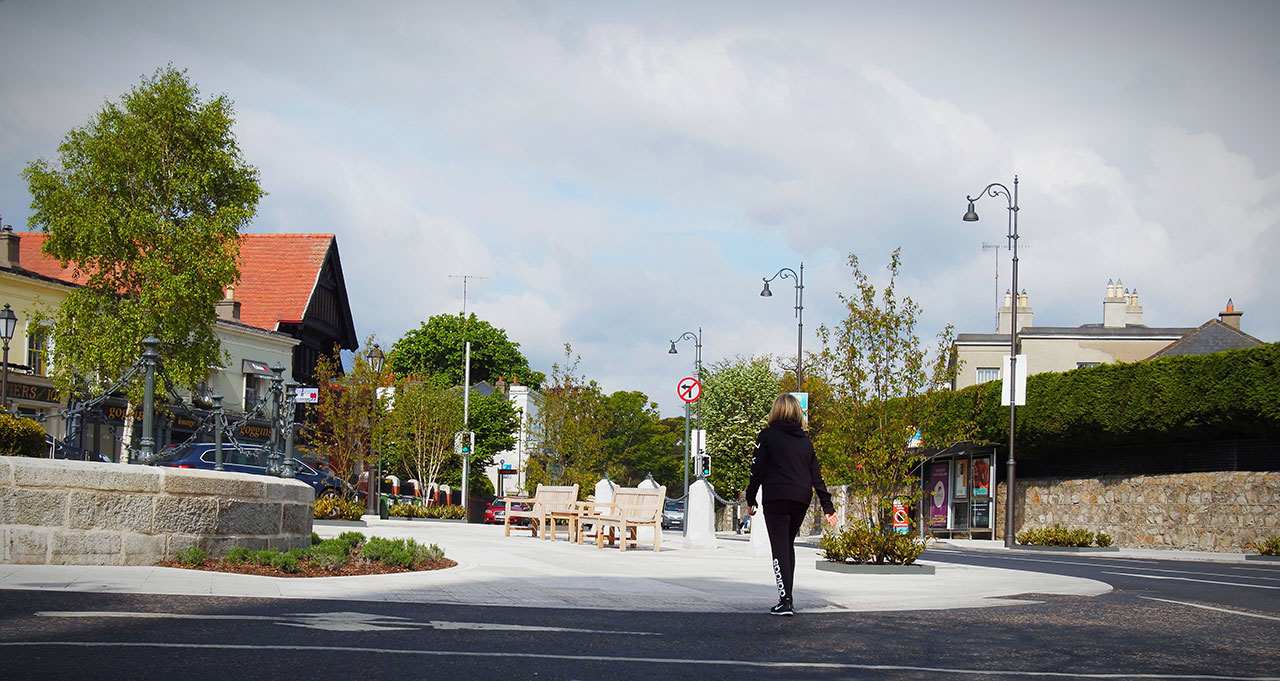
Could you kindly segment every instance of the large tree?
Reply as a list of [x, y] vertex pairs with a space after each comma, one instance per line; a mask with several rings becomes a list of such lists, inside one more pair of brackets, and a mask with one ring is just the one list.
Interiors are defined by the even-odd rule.
[[609, 426], [605, 436], [605, 449], [614, 465], [610, 471], [617, 476], [614, 480], [620, 484], [633, 486], [652, 473], [656, 481], [674, 490], [673, 483], [683, 478], [680, 467], [682, 455], [676, 445], [683, 440], [683, 422], [674, 428], [662, 420], [656, 403], [640, 391], [618, 391], [603, 397], [602, 403], [609, 418]]
[[731, 498], [747, 488], [756, 437], [766, 424], [771, 406], [779, 391], [779, 382], [785, 380], [772, 370], [770, 360], [766, 358], [739, 358], [715, 363], [704, 374], [704, 385], [701, 398], [702, 427], [707, 431], [707, 450], [711, 457], [710, 482], [723, 497]]
[[413, 380], [400, 380], [397, 385], [392, 408], [381, 421], [381, 436], [383, 441], [384, 461], [405, 474], [407, 478], [418, 480], [425, 488], [439, 484], [442, 471], [450, 459], [455, 459], [454, 446], [454, 434], [462, 429], [463, 411], [461, 394], [436, 383]]
[[949, 386], [955, 368], [948, 368], [947, 355], [953, 336], [950, 325], [937, 334], [937, 349], [930, 354], [915, 331], [922, 309], [908, 296], [898, 296], [897, 283], [901, 262], [899, 250], [894, 251], [888, 266], [889, 280], [880, 291], [860, 269], [857, 255], [849, 254], [855, 293], [839, 296], [846, 309], [846, 318], [832, 330], [823, 325], [819, 330], [823, 350], [818, 354], [818, 376], [824, 399], [811, 403], [811, 417], [817, 422], [815, 446], [830, 483], [846, 483], [865, 505], [863, 518], [885, 526], [895, 497], [918, 498], [920, 454], [907, 447], [916, 432], [922, 433], [924, 446], [948, 444], [963, 433], [941, 432], [932, 394]]
[[[35, 160], [23, 170], [33, 199], [29, 226], [48, 232], [43, 251], [85, 278], [85, 287], [72, 290], [56, 312], [46, 312], [53, 322], [52, 364], [56, 384], [66, 390], [75, 374], [88, 377], [100, 389], [125, 372], [138, 358], [143, 337], [159, 337], [165, 371], [178, 385], [193, 388], [208, 376], [209, 367], [226, 363], [215, 331], [215, 305], [239, 276], [237, 265], [239, 232], [253, 217], [262, 194], [256, 169], [244, 161], [232, 131], [233, 104], [224, 94], [205, 101], [183, 71], [162, 67], [116, 102], [108, 102], [85, 126], [70, 130], [59, 147], [57, 161]], [[136, 383], [130, 391], [135, 404], [141, 390]]]
[[578, 373], [581, 358], [573, 355], [571, 345], [565, 344], [565, 364], [553, 363], [551, 379], [541, 392], [539, 408], [530, 429], [532, 451], [527, 464], [527, 484], [533, 489], [538, 483], [559, 485], [578, 483], [583, 491], [590, 489], [601, 476], [610, 472], [611, 461], [607, 458], [605, 441], [610, 421], [599, 386]]
[[519, 343], [509, 340], [505, 331], [477, 318], [474, 313], [466, 317], [447, 314], [435, 315], [415, 329], [409, 331], [394, 344], [390, 368], [398, 375], [410, 375], [425, 378], [438, 378], [450, 385], [461, 385], [464, 375], [464, 343], [471, 342], [470, 375], [473, 384], [484, 380], [495, 384], [500, 377], [510, 382], [514, 379], [537, 388], [545, 376], [530, 369], [528, 361], [521, 353]]
[[321, 355], [315, 367], [319, 398], [314, 408], [315, 422], [304, 427], [302, 440], [321, 454], [334, 474], [353, 483], [360, 473], [376, 463], [374, 449], [376, 428], [387, 416], [387, 400], [378, 398], [377, 389], [389, 380], [386, 372], [374, 372], [367, 356], [373, 347], [372, 337], [354, 357], [350, 369], [344, 372], [336, 346], [332, 355]]

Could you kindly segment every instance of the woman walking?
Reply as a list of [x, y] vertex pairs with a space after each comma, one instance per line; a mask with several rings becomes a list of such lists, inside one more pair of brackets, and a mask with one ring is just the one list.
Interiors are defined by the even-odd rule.
[[769, 610], [772, 615], [791, 616], [794, 612], [792, 594], [795, 560], [794, 542], [809, 507], [813, 493], [817, 494], [828, 524], [834, 526], [837, 521], [830, 495], [826, 488], [812, 444], [802, 426], [803, 411], [797, 398], [790, 394], [781, 394], [775, 399], [768, 418], [768, 425], [758, 436], [746, 495], [749, 515], [755, 516], [756, 508], [753, 504], [758, 489], [763, 486], [762, 501], [765, 527], [770, 541], [774, 571], [780, 597], [779, 603]]

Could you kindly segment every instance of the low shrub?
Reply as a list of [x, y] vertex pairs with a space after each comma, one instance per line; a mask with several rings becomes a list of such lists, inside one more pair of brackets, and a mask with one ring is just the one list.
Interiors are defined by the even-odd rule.
[[1087, 530], [1076, 528], [1066, 528], [1058, 523], [1050, 527], [1039, 529], [1028, 529], [1016, 535], [1017, 542], [1021, 544], [1041, 546], [1074, 547], [1088, 547], [1095, 544], [1101, 547], [1109, 547], [1114, 543], [1113, 538], [1104, 533], [1095, 534]]
[[1280, 555], [1280, 535], [1249, 544], [1248, 546], [1258, 551], [1260, 555], [1271, 556], [1275, 556]]
[[388, 511], [390, 516], [411, 518], [416, 517], [427, 517], [426, 507], [414, 504], [397, 503], [391, 506]]
[[314, 518], [324, 519], [359, 520], [365, 512], [365, 507], [363, 503], [357, 500], [349, 500], [336, 496], [325, 496], [314, 500]]
[[460, 505], [441, 505], [435, 506], [424, 507], [428, 510], [426, 517], [432, 518], [449, 519], [461, 519], [466, 518], [466, 509]]
[[193, 545], [188, 549], [179, 551], [174, 554], [174, 558], [180, 563], [189, 567], [195, 567], [203, 564], [208, 554], [202, 549]]
[[322, 539], [320, 537], [317, 533], [313, 531], [311, 535], [311, 544], [314, 545], [321, 543]]
[[48, 455], [48, 446], [45, 439], [46, 433], [42, 425], [31, 419], [14, 415], [0, 413], [0, 455], [9, 456], [42, 457]]
[[819, 542], [825, 559], [834, 562], [850, 562], [860, 564], [910, 565], [916, 561], [926, 548], [926, 543], [913, 534], [899, 533], [890, 528], [875, 528], [860, 523], [840, 530], [826, 530]]
[[251, 557], [251, 551], [244, 547], [234, 547], [226, 553], [223, 560], [232, 565], [237, 565], [249, 561]]

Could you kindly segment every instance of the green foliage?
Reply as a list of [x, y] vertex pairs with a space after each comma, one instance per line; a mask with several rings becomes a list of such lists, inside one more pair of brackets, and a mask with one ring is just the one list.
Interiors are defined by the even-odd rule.
[[[194, 387], [208, 376], [208, 367], [226, 363], [215, 332], [215, 305], [238, 278], [239, 231], [250, 222], [262, 195], [257, 170], [244, 162], [232, 132], [233, 106], [225, 95], [204, 102], [184, 72], [169, 67], [158, 70], [115, 102], [109, 102], [83, 127], [71, 130], [62, 140], [56, 165], [41, 159], [30, 163], [23, 172], [33, 198], [30, 226], [48, 232], [43, 251], [86, 278], [85, 287], [72, 290], [56, 312], [42, 311], [35, 317], [54, 320], [51, 362], [59, 389], [71, 388], [73, 374], [89, 375], [100, 388], [121, 375], [139, 357], [141, 340], [149, 335], [159, 338], [166, 372], [179, 386]], [[131, 402], [141, 401], [141, 376], [130, 389]]]
[[322, 540], [318, 534], [314, 530], [311, 534], [311, 541], [312, 545], [319, 544]]
[[380, 420], [381, 437], [386, 454], [384, 458], [391, 466], [404, 472], [408, 478], [420, 481], [426, 486], [439, 485], [442, 469], [451, 461], [460, 471], [461, 464], [454, 452], [454, 434], [463, 429], [463, 413], [462, 394], [434, 381], [401, 380], [397, 382], [393, 409]]
[[765, 425], [781, 379], [772, 369], [767, 358], [753, 358], [718, 361], [704, 372], [701, 411], [702, 425], [707, 432], [707, 449], [711, 456], [711, 483], [721, 496], [733, 498], [747, 488], [756, 438]]
[[1098, 546], [1103, 548], [1110, 547], [1114, 544], [1113, 538], [1108, 534], [1100, 532], [1096, 534], [1095, 540]]
[[619, 466], [606, 454], [605, 438], [610, 426], [610, 419], [598, 384], [577, 373], [582, 358], [573, 356], [571, 345], [565, 344], [565, 365], [553, 364], [550, 385], [543, 387], [537, 415], [532, 421], [530, 429], [532, 451], [527, 463], [527, 485], [532, 489], [538, 484], [564, 485], [578, 483], [584, 495], [604, 474], [617, 475]]
[[[1257, 347], [1198, 356], [1176, 356], [1129, 364], [1106, 364], [1060, 373], [1040, 373], [1027, 378], [1027, 405], [1018, 409], [1018, 451], [1020, 459], [1044, 459], [1068, 450], [1235, 438], [1276, 437], [1280, 432], [1280, 362], [1280, 342]], [[996, 381], [934, 396], [942, 420], [952, 422], [975, 421], [979, 440], [998, 443], [1008, 441], [1008, 408], [1000, 405], [1000, 383]]]
[[390, 361], [391, 369], [396, 375], [438, 379], [448, 386], [461, 385], [464, 377], [464, 342], [471, 341], [470, 367], [472, 383], [487, 381], [493, 384], [501, 377], [510, 383], [513, 379], [536, 388], [544, 381], [543, 374], [531, 370], [527, 360], [519, 351], [520, 344], [509, 340], [505, 331], [477, 318], [474, 313], [465, 319], [459, 315], [443, 314], [437, 315], [422, 323], [419, 328], [408, 332], [395, 343]]
[[916, 324], [922, 310], [909, 296], [898, 297], [897, 288], [901, 254], [895, 249], [888, 267], [889, 281], [880, 291], [860, 269], [857, 255], [848, 256], [857, 293], [839, 296], [847, 311], [845, 319], [832, 330], [823, 325], [819, 330], [823, 348], [817, 357], [817, 367], [810, 375], [817, 389], [809, 400], [815, 447], [830, 484], [849, 484], [853, 495], [866, 501], [865, 518], [875, 524], [886, 525], [895, 497], [919, 498], [918, 467], [922, 457], [905, 446], [919, 430], [926, 446], [960, 440], [965, 432], [940, 432], [933, 395], [949, 384], [955, 370], [947, 362], [953, 334], [949, 326], [939, 333], [937, 350], [931, 357], [916, 334]]
[[174, 557], [179, 563], [188, 567], [196, 567], [202, 565], [207, 557], [207, 553], [203, 549], [193, 546], [187, 549], [175, 552]]
[[1075, 547], [1089, 547], [1097, 541], [1098, 546], [1106, 547], [1111, 545], [1113, 541], [1109, 535], [1101, 534], [1096, 536], [1093, 532], [1082, 529], [1069, 529], [1055, 523], [1052, 527], [1037, 529], [1028, 529], [1016, 535], [1017, 542], [1021, 544], [1044, 546]]
[[405, 517], [409, 518], [416, 517], [426, 517], [426, 513], [427, 507], [415, 504], [410, 504], [398, 503], [390, 506], [388, 510], [388, 515], [396, 517]]
[[360, 549], [359, 554], [361, 558], [411, 570], [418, 564], [443, 558], [443, 552], [436, 546], [424, 546], [413, 540], [397, 539], [393, 540], [376, 537], [372, 537]]
[[492, 465], [496, 454], [513, 449], [516, 444], [516, 435], [520, 425], [520, 413], [505, 395], [496, 392], [490, 395], [477, 397], [473, 395], [470, 401], [468, 414], [470, 429], [476, 433], [476, 446], [471, 458], [471, 471], [474, 473]]
[[461, 519], [466, 517], [466, 509], [460, 505], [440, 505], [426, 506], [422, 505], [397, 503], [389, 507], [388, 512], [390, 516], [410, 518], [455, 519]]
[[226, 554], [223, 559], [227, 563], [234, 565], [240, 564], [251, 560], [251, 551], [244, 547], [232, 547]]
[[318, 519], [330, 519], [359, 520], [365, 512], [366, 508], [362, 501], [346, 499], [334, 496], [324, 496], [316, 499], [314, 505], [314, 517]]
[[0, 413], [0, 456], [12, 456], [43, 457], [48, 455], [48, 446], [45, 438], [46, 434], [44, 429], [36, 421], [23, 417], [8, 414]]
[[353, 357], [351, 368], [344, 370], [336, 348], [333, 355], [322, 354], [318, 359], [315, 372], [319, 395], [318, 403], [310, 410], [316, 421], [303, 429], [302, 438], [307, 446], [322, 453], [328, 467], [335, 475], [350, 482], [356, 479], [359, 473], [377, 461], [374, 455], [375, 428], [379, 416], [385, 409], [376, 396], [376, 388], [384, 384], [384, 375], [373, 371], [367, 357], [375, 345], [371, 336], [362, 349]]
[[855, 523], [841, 530], [826, 529], [820, 541], [820, 547], [826, 560], [833, 562], [850, 562], [860, 564], [910, 565], [926, 550], [926, 542], [911, 534], [898, 533], [887, 527], [875, 527], [859, 523]]
[[635, 486], [650, 474], [673, 490], [673, 482], [682, 479], [681, 463], [683, 452], [675, 446], [683, 439], [683, 418], [678, 421], [679, 434], [661, 419], [657, 404], [649, 400], [642, 391], [619, 391], [603, 397], [603, 406], [609, 418], [609, 426], [605, 434], [605, 448], [611, 460], [611, 479], [622, 486]]
[[1280, 555], [1280, 535], [1246, 545], [1258, 551], [1260, 555], [1273, 556]]

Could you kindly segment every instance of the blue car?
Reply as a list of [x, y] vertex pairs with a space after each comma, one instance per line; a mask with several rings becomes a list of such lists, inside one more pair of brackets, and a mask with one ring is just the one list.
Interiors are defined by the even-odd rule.
[[[211, 470], [215, 468], [215, 448], [213, 443], [198, 443], [181, 446], [170, 446], [161, 451], [158, 465], [173, 467]], [[241, 445], [239, 449], [224, 443], [222, 451], [224, 471], [267, 475], [268, 456], [266, 449], [258, 445]], [[295, 457], [293, 463], [297, 480], [307, 483], [315, 489], [316, 497], [340, 495], [350, 487], [343, 480], [327, 472], [320, 471]]]

